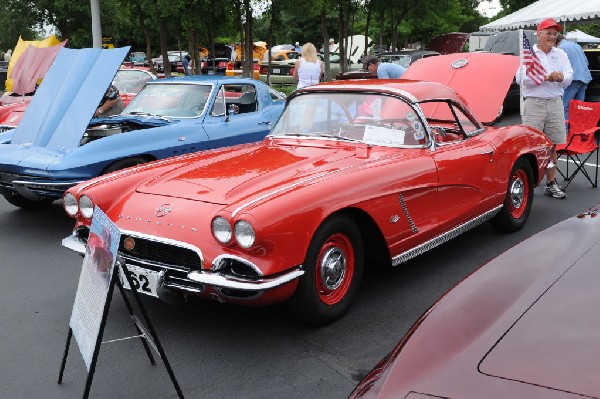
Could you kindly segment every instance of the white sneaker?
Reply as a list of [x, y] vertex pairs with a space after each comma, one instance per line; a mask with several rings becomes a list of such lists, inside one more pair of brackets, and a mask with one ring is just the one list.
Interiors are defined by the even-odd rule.
[[550, 196], [554, 198], [560, 199], [564, 199], [568, 196], [564, 193], [559, 185], [554, 181], [549, 185], [546, 185], [544, 192], [545, 195]]

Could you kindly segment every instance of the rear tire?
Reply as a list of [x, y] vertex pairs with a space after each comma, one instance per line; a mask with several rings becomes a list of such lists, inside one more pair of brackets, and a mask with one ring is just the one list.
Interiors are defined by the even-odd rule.
[[294, 317], [304, 322], [317, 325], [329, 324], [344, 315], [355, 297], [362, 278], [364, 267], [364, 247], [360, 231], [353, 221], [341, 216], [335, 216], [325, 222], [318, 228], [309, 245], [303, 267], [305, 274], [301, 277], [297, 288], [294, 294], [287, 304], [288, 309]]
[[499, 213], [490, 220], [492, 226], [499, 231], [507, 233], [520, 230], [525, 224], [528, 218], [531, 208], [533, 200], [533, 174], [531, 166], [529, 162], [522, 158], [514, 164], [511, 172], [504, 202], [503, 206]]
[[20, 208], [30, 210], [43, 208], [49, 206], [56, 199], [48, 198], [43, 198], [39, 200], [33, 200], [26, 198], [21, 195], [17, 193], [7, 193], [3, 195], [8, 202], [13, 205]]

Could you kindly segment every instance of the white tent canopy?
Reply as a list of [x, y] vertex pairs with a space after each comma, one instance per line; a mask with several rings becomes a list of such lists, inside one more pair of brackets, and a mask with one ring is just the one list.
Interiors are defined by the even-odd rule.
[[569, 32], [565, 35], [566, 39], [574, 41], [580, 43], [600, 43], [600, 38], [590, 35], [580, 30], [576, 29], [574, 30]]
[[553, 18], [564, 26], [570, 25], [576, 25], [592, 23], [600, 23], [600, 0], [571, 0], [567, 1], [549, 0], [539, 0], [526, 7], [506, 16], [494, 21], [480, 27], [481, 31], [511, 30], [522, 28], [530, 28], [534, 27], [546, 18]]

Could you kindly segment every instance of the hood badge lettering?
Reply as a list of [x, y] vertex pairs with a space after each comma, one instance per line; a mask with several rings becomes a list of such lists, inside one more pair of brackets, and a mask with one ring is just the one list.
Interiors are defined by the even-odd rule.
[[155, 209], [155, 216], [160, 217], [166, 216], [168, 214], [172, 211], [171, 205], [169, 204], [162, 204]]

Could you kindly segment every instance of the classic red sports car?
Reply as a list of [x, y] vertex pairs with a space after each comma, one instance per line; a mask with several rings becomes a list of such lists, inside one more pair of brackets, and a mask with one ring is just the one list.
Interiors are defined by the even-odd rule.
[[[448, 86], [433, 82], [401, 80], [369, 80], [332, 82], [295, 91], [288, 99], [286, 110], [263, 142], [181, 156], [149, 164], [85, 182], [68, 190], [64, 198], [65, 211], [77, 221], [72, 235], [62, 244], [82, 254], [94, 206], [99, 206], [123, 232], [119, 255], [137, 273], [145, 273], [152, 277], [165, 273], [149, 294], [160, 297], [196, 294], [221, 301], [252, 305], [266, 305], [286, 301], [293, 316], [314, 324], [328, 323], [343, 315], [356, 295], [367, 260], [382, 260], [396, 266], [489, 219], [501, 232], [519, 230], [527, 220], [533, 200], [533, 189], [542, 179], [549, 160], [549, 142], [542, 133], [526, 126], [487, 127], [480, 123], [494, 120], [519, 62], [516, 56], [476, 53], [425, 58], [412, 65], [411, 77], [425, 79], [429, 73], [446, 75], [448, 83], [466, 95], [465, 99]], [[434, 69], [427, 68], [430, 59], [437, 63]], [[478, 90], [463, 90], [475, 85]]]
[[465, 399], [498, 398], [536, 398], [551, 399], [600, 398], [600, 380], [597, 373], [600, 368], [600, 315], [598, 311], [600, 271], [598, 260], [600, 256], [600, 203], [593, 208], [556, 225], [524, 241], [497, 257], [451, 290], [420, 318], [388, 356], [378, 364], [350, 395], [351, 399], [420, 398], [461, 398]]

